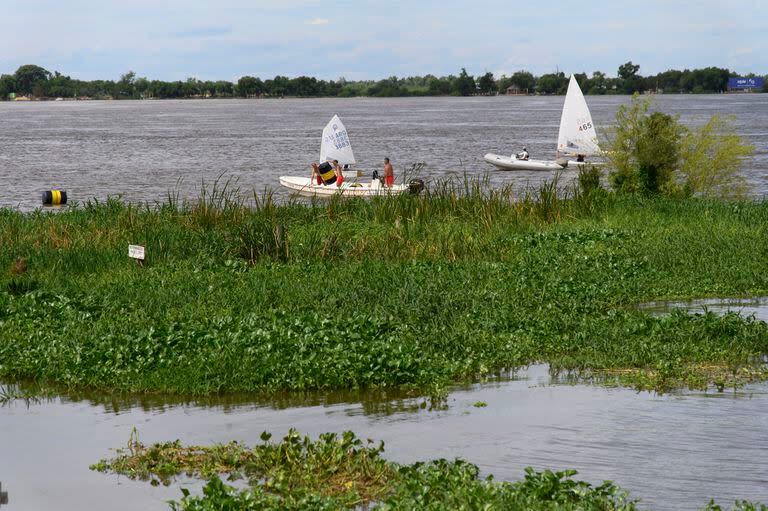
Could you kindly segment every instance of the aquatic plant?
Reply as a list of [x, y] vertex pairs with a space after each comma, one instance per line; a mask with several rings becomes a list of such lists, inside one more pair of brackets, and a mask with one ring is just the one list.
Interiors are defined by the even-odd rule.
[[[341, 434], [325, 433], [314, 441], [292, 429], [280, 442], [270, 443], [270, 433], [262, 433], [263, 443], [252, 448], [235, 443], [210, 446], [182, 446], [179, 441], [143, 446], [133, 434], [126, 449], [119, 450], [113, 460], [102, 460], [90, 468], [103, 472], [113, 472], [133, 478], [168, 483], [171, 477], [182, 473], [209, 480], [201, 496], [193, 496], [185, 489], [181, 502], [171, 502], [172, 509], [198, 510], [215, 509], [356, 509], [361, 507], [385, 510], [439, 509], [484, 509], [498, 507], [513, 510], [546, 510], [554, 508], [568, 510], [635, 510], [635, 504], [624, 491], [607, 481], [598, 486], [572, 479], [578, 472], [571, 470], [558, 472], [526, 470], [523, 480], [515, 483], [495, 482], [492, 477], [482, 478], [476, 466], [460, 459], [449, 461], [443, 459], [409, 465], [400, 465], [383, 459], [383, 443], [364, 442], [348, 431]], [[231, 479], [248, 477], [250, 489], [236, 490], [221, 483], [222, 474]]]
[[[768, 203], [620, 196], [599, 190], [589, 199], [574, 189], [544, 186], [545, 202], [537, 190], [486, 189], [479, 180], [436, 184], [424, 197], [383, 197], [367, 200], [274, 204], [268, 196], [251, 208], [222, 192], [206, 194], [206, 200], [148, 206], [127, 205], [117, 200], [87, 203], [56, 215], [0, 210], [0, 268], [11, 268], [19, 258], [29, 258], [22, 275], [0, 274], [0, 326], [0, 377], [127, 392], [219, 393], [224, 392], [400, 387], [432, 397], [436, 407], [451, 383], [472, 381], [532, 362], [549, 362], [554, 371], [590, 381], [664, 391], [680, 387], [723, 388], [767, 377], [760, 356], [768, 352], [768, 328], [764, 322], [733, 316], [677, 314], [657, 318], [635, 308], [637, 303], [662, 298], [768, 294], [768, 273], [763, 255]], [[148, 259], [140, 267], [126, 255], [128, 243], [146, 245]]]
[[[252, 448], [234, 442], [209, 446], [185, 446], [177, 441], [144, 446], [133, 433], [127, 448], [118, 450], [114, 459], [101, 461], [91, 466], [92, 470], [122, 474], [133, 479], [150, 480], [152, 484], [169, 483], [174, 476], [182, 474], [208, 480], [201, 495], [194, 495], [182, 488], [182, 500], [170, 502], [171, 509], [188, 511], [277, 509], [302, 510], [374, 509], [384, 511], [423, 509], [502, 509], [514, 511], [635, 511], [639, 503], [610, 480], [597, 485], [574, 479], [579, 474], [574, 470], [559, 471], [526, 469], [522, 479], [516, 482], [496, 481], [492, 476], [482, 477], [477, 466], [461, 459], [449, 460], [441, 459], [404, 465], [384, 460], [384, 443], [364, 442], [348, 431], [340, 434], [326, 433], [313, 440], [291, 429], [279, 442], [272, 442], [270, 433], [261, 433], [262, 443]], [[733, 511], [766, 511], [765, 505], [740, 501], [733, 506]], [[231, 480], [248, 478], [248, 489], [236, 489], [223, 483], [221, 477]], [[724, 509], [711, 501], [704, 510], [719, 511]]]

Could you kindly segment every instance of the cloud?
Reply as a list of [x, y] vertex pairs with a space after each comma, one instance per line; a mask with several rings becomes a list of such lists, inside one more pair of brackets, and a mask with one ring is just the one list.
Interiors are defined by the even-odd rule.
[[313, 25], [326, 25], [330, 24], [330, 20], [326, 18], [316, 18], [306, 22], [306, 24]]

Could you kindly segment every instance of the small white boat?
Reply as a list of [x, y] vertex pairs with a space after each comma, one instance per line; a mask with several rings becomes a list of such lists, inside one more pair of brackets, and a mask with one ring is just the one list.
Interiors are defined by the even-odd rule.
[[484, 160], [501, 170], [561, 170], [567, 168], [577, 168], [587, 163], [583, 161], [577, 161], [566, 159], [570, 156], [574, 157], [581, 155], [585, 157], [600, 153], [595, 127], [588, 107], [582, 92], [574, 76], [571, 75], [561, 117], [557, 147], [556, 160], [517, 159], [514, 155], [506, 156], [489, 153], [484, 156]]
[[486, 162], [495, 166], [501, 170], [542, 170], [546, 171], [561, 170], [568, 168], [572, 168], [584, 165], [586, 162], [581, 162], [571, 161], [564, 159], [560, 161], [528, 159], [524, 160], [509, 156], [498, 155], [493, 153], [488, 153], [483, 157]]
[[410, 185], [396, 184], [391, 187], [384, 186], [379, 179], [373, 179], [367, 183], [363, 183], [346, 178], [340, 187], [335, 184], [327, 185], [319, 184], [309, 177], [287, 176], [280, 176], [280, 183], [281, 185], [303, 196], [328, 197], [338, 194], [347, 197], [359, 197], [380, 196], [394, 194], [398, 194], [411, 190]]
[[[423, 181], [416, 179], [412, 180], [407, 184], [396, 184], [390, 187], [385, 186], [376, 175], [368, 182], [360, 182], [356, 170], [346, 170], [350, 174], [355, 173], [355, 177], [345, 176], [340, 187], [337, 183], [325, 184], [319, 184], [309, 176], [282, 176], [278, 179], [281, 185], [303, 196], [332, 196], [338, 194], [349, 197], [357, 197], [378, 196], [402, 193], [408, 191], [418, 194], [424, 187]], [[338, 160], [339, 164], [345, 167], [356, 163], [347, 131], [338, 116], [334, 115], [323, 131], [320, 154], [320, 162]]]

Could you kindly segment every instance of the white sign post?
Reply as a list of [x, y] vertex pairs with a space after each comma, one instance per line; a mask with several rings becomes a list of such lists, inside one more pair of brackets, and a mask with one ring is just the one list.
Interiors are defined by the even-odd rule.
[[128, 250], [128, 257], [135, 259], [141, 264], [145, 259], [145, 247], [137, 245], [129, 245]]

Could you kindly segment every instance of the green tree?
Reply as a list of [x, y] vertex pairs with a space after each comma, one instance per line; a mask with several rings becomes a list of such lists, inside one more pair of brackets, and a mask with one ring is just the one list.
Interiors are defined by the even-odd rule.
[[754, 148], [743, 141], [736, 133], [731, 122], [715, 115], [703, 126], [697, 129], [689, 129], [680, 124], [677, 118], [660, 112], [650, 112], [651, 99], [643, 100], [636, 94], [631, 103], [620, 107], [616, 115], [616, 124], [609, 139], [607, 157], [612, 171], [609, 176], [613, 188], [619, 192], [630, 193], [715, 196], [728, 198], [741, 196], [747, 188], [740, 172], [742, 163], [752, 152]]
[[28, 95], [33, 93], [33, 89], [41, 82], [45, 82], [51, 77], [51, 73], [39, 66], [35, 65], [23, 65], [18, 68], [14, 75], [18, 93]]
[[594, 71], [592, 76], [587, 82], [585, 92], [588, 94], [606, 94], [608, 87], [608, 85], [605, 73]]
[[495, 81], [493, 73], [488, 72], [479, 78], [479, 79], [477, 84], [481, 92], [485, 94], [489, 94], [497, 90], [496, 81]]
[[536, 80], [532, 73], [522, 70], [523, 71], [518, 71], [513, 74], [510, 80], [510, 85], [517, 87], [520, 91], [525, 92], [532, 92], [536, 84]]
[[136, 73], [132, 71], [129, 71], [122, 75], [116, 85], [115, 98], [135, 98], [135, 87]]
[[0, 100], [8, 99], [9, 95], [16, 92], [16, 82], [14, 76], [5, 74], [0, 77]]
[[474, 78], [468, 74], [465, 68], [462, 68], [460, 75], [453, 81], [452, 88], [452, 93], [463, 96], [468, 96], [472, 94], [476, 91], [476, 86]]
[[618, 74], [624, 93], [631, 94], [642, 90], [643, 84], [642, 77], [637, 74], [641, 66], [632, 63], [632, 61], [629, 61], [618, 68]]
[[242, 97], [251, 97], [262, 94], [264, 91], [264, 86], [259, 78], [248, 76], [243, 76], [238, 80], [236, 88], [237, 90], [237, 94]]
[[739, 198], [745, 194], [747, 187], [744, 176], [740, 171], [743, 163], [754, 152], [754, 147], [746, 143], [736, 133], [731, 119], [715, 115], [705, 124], [698, 129], [687, 130], [682, 138], [680, 146], [681, 161], [680, 172], [683, 179], [685, 191], [689, 194], [727, 198]]
[[680, 157], [677, 142], [682, 131], [676, 118], [658, 112], [648, 114], [651, 103], [650, 99], [642, 100], [636, 94], [630, 105], [623, 105], [617, 110], [616, 123], [609, 145], [607, 156], [613, 171], [609, 176], [612, 186], [618, 191], [624, 193], [658, 193], [664, 191], [669, 184]]
[[568, 81], [563, 72], [547, 74], [540, 76], [536, 83], [536, 87], [537, 91], [543, 94], [561, 94], [565, 93]]

